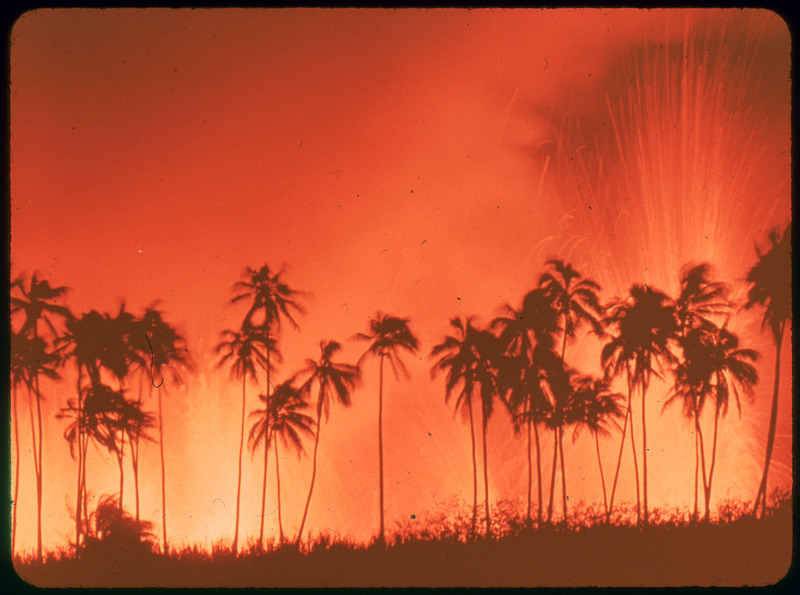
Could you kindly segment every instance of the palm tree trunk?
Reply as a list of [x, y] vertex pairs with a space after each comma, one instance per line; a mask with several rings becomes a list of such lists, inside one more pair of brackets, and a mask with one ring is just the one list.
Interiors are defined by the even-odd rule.
[[14, 493], [12, 505], [12, 518], [11, 553], [13, 558], [15, 551], [16, 523], [17, 516], [19, 485], [20, 455], [18, 429], [17, 392], [16, 387], [12, 392], [11, 396], [12, 402], [12, 413], [14, 432], [15, 457], [14, 482]]
[[642, 385], [642, 430], [643, 434], [642, 438], [643, 458], [643, 493], [644, 515], [644, 522], [645, 526], [648, 525], [648, 501], [647, 478], [647, 443], [646, 420], [645, 406], [646, 400], [645, 398], [647, 385], [649, 382], [649, 377]]
[[317, 465], [317, 455], [319, 439], [321, 427], [321, 411], [322, 403], [320, 394], [320, 400], [317, 407], [317, 426], [312, 463], [312, 476], [308, 495], [296, 540], [296, 545], [299, 547], [306, 519], [313, 490], [315, 480]]
[[82, 412], [82, 397], [81, 393], [82, 375], [82, 369], [80, 365], [78, 367], [77, 390], [77, 440], [78, 462], [77, 489], [76, 516], [76, 531], [75, 550], [76, 558], [79, 551], [80, 543], [82, 511], [81, 508], [82, 500], [81, 498], [82, 474], [84, 462], [83, 451], [83, 435]]
[[277, 506], [279, 530], [279, 544], [284, 544], [284, 536], [282, 526], [281, 499], [280, 478], [279, 465], [278, 442], [276, 438], [274, 445], [276, 476]]
[[783, 339], [785, 328], [785, 321], [782, 321], [779, 326], [779, 330], [776, 339], [776, 357], [773, 394], [766, 451], [766, 455], [762, 477], [754, 503], [753, 515], [756, 515], [759, 504], [761, 502], [761, 515], [764, 516], [766, 508], [767, 492], [767, 485], [770, 462], [774, 445], [777, 422], [779, 389], [780, 381], [780, 364]]
[[708, 507], [708, 493], [707, 489], [708, 483], [707, 479], [704, 442], [701, 425], [699, 419], [700, 414], [698, 409], [696, 400], [693, 397], [693, 409], [695, 424], [695, 429], [697, 440], [699, 443], [699, 452], [701, 465], [703, 490], [706, 501], [705, 504], [707, 510]]
[[242, 390], [243, 394], [242, 403], [242, 410], [240, 436], [240, 441], [238, 459], [237, 490], [236, 501], [235, 530], [232, 548], [234, 554], [236, 554], [238, 549], [238, 538], [240, 514], [240, 501], [242, 473], [242, 462], [245, 424], [246, 410], [246, 374], [243, 374], [242, 381]]
[[[40, 520], [40, 501], [38, 497], [39, 490], [40, 476], [38, 453], [40, 446], [37, 447], [37, 438], [35, 421], [34, 416], [34, 404], [31, 400], [29, 403], [29, 407], [31, 430], [31, 436], [33, 448], [32, 452], [34, 461], [34, 466], [37, 494], [37, 515]], [[40, 563], [42, 560], [41, 535], [41, 525], [39, 521], [37, 524], [37, 559]]]
[[384, 478], [383, 455], [382, 420], [383, 398], [382, 400], [383, 373], [384, 355], [381, 353], [379, 368], [379, 392], [378, 415], [378, 437], [379, 459], [379, 533], [378, 537], [380, 545], [385, 543], [384, 530]]
[[563, 519], [564, 527], [568, 528], [568, 516], [566, 482], [565, 467], [563, 445], [563, 427], [558, 427], [559, 441], [560, 461], [561, 471], [562, 493]]
[[[124, 477], [124, 452], [125, 436], [124, 431], [121, 434], [121, 442], [119, 450], [117, 454], [119, 473], [120, 473], [119, 490], [119, 510], [122, 511], [123, 509], [123, 499]], [[117, 440], [114, 438], [115, 442]]]
[[129, 442], [131, 454], [131, 459], [133, 475], [134, 479], [135, 495], [136, 519], [137, 523], [139, 522], [139, 501], [138, 478], [138, 453], [136, 445], [136, 441], [138, 440], [138, 429], [136, 439], [133, 434], [129, 434]]
[[712, 445], [711, 461], [709, 469], [707, 485], [705, 487], [705, 520], [710, 522], [710, 503], [712, 482], [715, 463], [717, 439], [718, 435], [718, 425], [720, 409], [719, 404], [715, 408], [714, 431]]
[[699, 437], [697, 431], [695, 431], [695, 463], [694, 486], [694, 495], [693, 520], [695, 522], [697, 521], [698, 513], [698, 499], [699, 455]]
[[265, 392], [265, 433], [264, 446], [265, 450], [262, 489], [262, 496], [260, 522], [259, 543], [259, 550], [263, 551], [265, 509], [267, 480], [269, 441], [270, 435], [269, 410], [270, 377], [271, 363], [271, 353], [269, 343], [269, 319], [267, 316], [265, 325], [267, 329], [266, 354], [267, 356], [267, 378]]
[[531, 519], [532, 497], [532, 464], [531, 441], [531, 420], [527, 410], [529, 405], [526, 399], [525, 407], [527, 432], [527, 447], [526, 451], [527, 459], [527, 499], [526, 522], [526, 528], [530, 529], [532, 524]]
[[635, 474], [635, 479], [637, 503], [637, 524], [641, 524], [641, 512], [640, 483], [636, 449], [635, 446], [635, 440], [633, 424], [633, 416], [632, 403], [631, 403], [629, 420], [630, 426], [630, 436], [632, 448], [632, 455]]
[[472, 518], [471, 533], [474, 539], [476, 535], [477, 509], [477, 467], [476, 450], [474, 430], [474, 422], [471, 401], [471, 394], [469, 394], [467, 403], [468, 407], [470, 427], [470, 431], [472, 454], [473, 482], [473, 497]]
[[557, 466], [557, 452], [558, 435], [557, 428], [553, 428], [554, 441], [553, 452], [553, 459], [551, 476], [550, 487], [547, 521], [550, 524], [552, 517], [554, 494], [555, 479]]
[[488, 472], [488, 465], [486, 439], [488, 417], [482, 405], [482, 441], [483, 463], [483, 469], [485, 493], [486, 537], [487, 539], [491, 539], [491, 523], [489, 499]]
[[159, 427], [159, 442], [160, 452], [161, 474], [161, 485], [162, 507], [161, 506], [162, 520], [163, 550], [164, 555], [167, 556], [169, 551], [167, 538], [166, 519], [165, 475], [165, 462], [164, 451], [163, 428], [163, 417], [162, 392], [159, 388], [158, 393]]
[[[39, 377], [38, 370], [34, 376], [38, 429], [38, 451], [35, 455], [38, 461], [36, 468], [37, 511], [37, 558], [41, 563], [42, 557], [41, 519], [42, 515], [42, 498], [43, 494], [42, 481], [43, 432], [42, 425], [41, 400], [41, 395], [39, 383]], [[35, 338], [38, 338], [38, 321], [33, 328]]]
[[604, 511], [607, 518], [609, 512], [608, 507], [607, 494], [602, 465], [602, 461], [600, 453], [599, 440], [598, 432], [594, 432], [595, 441], [596, 447], [596, 452], [597, 456], [601, 482], [603, 494]]
[[542, 514], [543, 510], [542, 495], [542, 479], [541, 462], [540, 443], [537, 423], [532, 421], [535, 439], [536, 452], [537, 474], [537, 527], [541, 527], [542, 523]]
[[620, 472], [621, 463], [628, 426], [628, 420], [630, 416], [630, 392], [629, 390], [628, 401], [628, 406], [626, 410], [625, 418], [623, 424], [623, 432], [617, 461], [611, 491], [608, 509], [606, 515], [606, 522], [610, 524], [610, 516], [613, 510], [613, 505], [618, 478], [619, 470]]

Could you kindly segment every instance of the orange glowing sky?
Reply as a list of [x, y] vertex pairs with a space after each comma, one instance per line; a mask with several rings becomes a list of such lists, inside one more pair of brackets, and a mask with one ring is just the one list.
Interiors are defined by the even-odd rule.
[[[286, 282], [311, 294], [298, 332], [288, 327], [282, 332], [279, 380], [292, 375], [326, 338], [344, 343], [343, 361], [355, 362], [366, 346], [350, 340], [377, 310], [409, 318], [423, 348], [416, 360], [407, 357], [411, 380], [386, 384], [384, 417], [387, 525], [418, 515], [453, 495], [472, 499], [469, 429], [444, 402], [443, 380], [430, 380], [428, 351], [446, 334], [451, 316], [471, 314], [488, 323], [503, 302], [515, 304], [533, 287], [548, 257], [561, 257], [602, 284], [607, 299], [639, 281], [674, 293], [681, 264], [709, 260], [738, 289], [768, 228], [790, 221], [790, 37], [783, 20], [761, 10], [167, 10], [41, 10], [23, 14], [11, 33], [11, 272], [40, 270], [52, 283], [72, 287], [66, 302], [73, 311], [115, 311], [122, 299], [134, 313], [156, 299], [187, 337], [200, 372], [170, 392], [164, 422], [169, 530], [173, 543], [208, 543], [233, 536], [241, 386], [213, 366], [219, 331], [239, 325], [246, 307], [226, 305], [244, 266], [287, 265]], [[370, 361], [350, 409], [335, 407], [321, 437], [317, 479], [307, 527], [366, 540], [377, 530], [377, 367]], [[722, 425], [714, 496], [753, 499], [760, 475], [772, 387], [774, 345], [760, 329], [760, 312], [746, 312], [732, 320], [733, 329], [762, 354], [756, 400], [744, 403], [741, 422], [733, 409]], [[66, 508], [74, 505], [75, 468], [54, 413], [72, 396], [73, 382], [45, 384], [44, 505], [45, 549], [65, 544], [75, 530]], [[650, 500], [654, 506], [689, 506], [693, 491], [694, 439], [677, 408], [659, 416], [660, 404], [650, 408]], [[490, 427], [489, 467], [491, 499], [525, 497], [525, 441], [510, 434], [508, 416], [499, 410]], [[566, 444], [570, 501], [602, 502], [589, 434]], [[653, 101], [665, 87], [664, 48], [680, 47], [702, 31], [709, 50], [682, 63], [699, 90], [696, 95]], [[283, 452], [281, 487], [285, 531], [292, 536], [298, 527], [310, 476], [310, 459]], [[780, 421], [769, 487], [791, 486], [791, 349], [784, 349]], [[35, 493], [27, 423], [22, 423], [18, 546], [35, 547]], [[160, 520], [160, 482], [157, 445], [142, 446], [141, 500], [144, 519]], [[262, 466], [248, 456], [242, 502], [242, 529], [246, 537], [257, 536]], [[89, 490], [96, 496], [117, 491], [117, 464], [95, 451], [88, 468]], [[589, 338], [570, 345], [567, 358], [588, 372], [599, 372], [598, 346]], [[634, 499], [631, 466], [622, 465], [619, 494], [624, 501]], [[602, 445], [608, 467], [619, 444], [619, 435]], [[653, 384], [653, 401], [663, 402], [667, 387]], [[124, 499], [129, 510], [134, 496], [128, 472]], [[248, 409], [256, 408], [256, 386], [248, 387]], [[273, 466], [267, 512], [275, 509]], [[277, 516], [271, 512], [265, 528], [277, 535]], [[548, 462], [552, 439], [546, 435], [542, 460]]]

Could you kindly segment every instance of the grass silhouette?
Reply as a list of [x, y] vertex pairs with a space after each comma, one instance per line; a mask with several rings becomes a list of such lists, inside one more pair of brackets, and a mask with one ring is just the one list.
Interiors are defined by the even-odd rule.
[[710, 522], [692, 522], [689, 510], [654, 510], [648, 527], [637, 527], [635, 505], [622, 508], [608, 525], [600, 508], [575, 505], [568, 527], [549, 525], [528, 529], [516, 503], [500, 502], [493, 507], [493, 539], [470, 535], [471, 508], [452, 499], [436, 512], [397, 525], [386, 546], [376, 542], [363, 546], [336, 536], [320, 535], [298, 549], [292, 544], [270, 544], [261, 552], [255, 539], [236, 554], [220, 541], [209, 550], [195, 546], [174, 548], [167, 557], [148, 547], [133, 548], [99, 542], [77, 559], [65, 549], [46, 553], [42, 563], [33, 555], [14, 559], [16, 571], [25, 581], [40, 587], [437, 587], [468, 586], [485, 587], [582, 586], [756, 586], [777, 583], [788, 573], [792, 558], [792, 504], [790, 493], [777, 494], [764, 519], [747, 514], [752, 504], [733, 500], [723, 503]]

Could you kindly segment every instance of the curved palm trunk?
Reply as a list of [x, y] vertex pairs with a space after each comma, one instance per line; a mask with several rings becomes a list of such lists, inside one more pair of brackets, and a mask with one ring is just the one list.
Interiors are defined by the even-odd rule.
[[532, 422], [535, 439], [537, 471], [537, 493], [538, 491], [537, 499], [537, 527], [541, 527], [542, 523], [543, 504], [542, 501], [542, 481], [541, 462], [540, 443], [537, 422]]
[[378, 539], [380, 544], [385, 544], [384, 527], [384, 478], [383, 455], [382, 420], [383, 398], [382, 400], [383, 373], [384, 355], [381, 353], [379, 368], [379, 393], [378, 416], [378, 436], [379, 458], [379, 530]]
[[158, 390], [158, 397], [159, 423], [159, 441], [160, 453], [161, 475], [161, 485], [162, 507], [161, 506], [162, 518], [163, 552], [165, 556], [169, 553], [166, 524], [166, 508], [165, 485], [165, 465], [163, 431], [163, 418], [162, 395], [162, 391]]
[[556, 427], [553, 430], [554, 441], [553, 452], [553, 459], [551, 475], [549, 499], [547, 518], [547, 522], [550, 523], [552, 519], [555, 480], [557, 465], [557, 456], [558, 432]]
[[120, 476], [119, 485], [119, 510], [122, 511], [123, 509], [123, 499], [124, 477], [124, 449], [125, 437], [124, 432], [122, 432], [121, 439], [121, 443], [119, 451], [117, 455], [117, 459]]
[[240, 501], [242, 473], [242, 462], [245, 424], [246, 410], [246, 375], [243, 373], [242, 384], [242, 390], [243, 394], [242, 403], [242, 410], [240, 436], [240, 441], [238, 457], [237, 490], [236, 501], [235, 530], [232, 547], [234, 554], [236, 554], [238, 549], [238, 540], [240, 513]]
[[693, 514], [692, 518], [695, 523], [698, 517], [698, 492], [699, 470], [699, 437], [697, 431], [695, 431], [695, 464], [694, 487], [694, 499]]
[[567, 501], [568, 501], [566, 489], [566, 480], [564, 456], [563, 445], [563, 428], [559, 426], [558, 431], [559, 437], [558, 444], [559, 442], [560, 460], [561, 471], [562, 493], [563, 518], [564, 528], [568, 527], [568, 512]]
[[620, 447], [610, 494], [609, 506], [606, 515], [606, 522], [610, 524], [610, 516], [613, 511], [613, 506], [619, 472], [621, 467], [621, 463], [628, 426], [628, 422], [630, 415], [630, 392], [629, 390], [628, 401], [628, 406], [626, 410], [625, 418], [623, 424], [623, 432]]
[[773, 394], [766, 451], [766, 455], [762, 477], [754, 503], [753, 514], [755, 516], [760, 502], [761, 505], [761, 515], [764, 516], [766, 510], [767, 490], [768, 473], [774, 446], [777, 421], [780, 378], [780, 369], [782, 345], [785, 328], [785, 321], [782, 321], [779, 326], [779, 330], [776, 340], [776, 357]]
[[707, 488], [708, 484], [706, 471], [705, 450], [703, 436], [699, 418], [699, 411], [697, 407], [697, 402], [693, 399], [694, 418], [695, 422], [696, 442], [699, 442], [699, 453], [701, 466], [703, 490], [705, 501], [706, 509], [708, 509], [708, 499], [709, 493]]
[[719, 405], [715, 409], [714, 429], [712, 445], [711, 461], [709, 469], [707, 485], [705, 485], [705, 520], [710, 522], [710, 505], [712, 482], [715, 463], [718, 432], [718, 425], [720, 410]]
[[81, 391], [82, 377], [82, 369], [79, 365], [78, 369], [77, 388], [77, 440], [78, 462], [77, 484], [76, 521], [76, 528], [75, 551], [77, 557], [80, 545], [82, 510], [82, 484], [84, 460], [83, 450], [82, 397]]
[[321, 398], [317, 410], [317, 426], [312, 463], [312, 474], [308, 497], [307, 498], [296, 541], [296, 545], [299, 547], [306, 519], [313, 490], [317, 467], [317, 455], [319, 439], [321, 427]]
[[635, 443], [632, 402], [631, 402], [629, 419], [630, 427], [630, 438], [632, 450], [632, 455], [635, 474], [635, 479], [637, 503], [637, 524], [641, 524], [641, 507], [640, 486], [639, 473]]
[[284, 542], [284, 536], [282, 526], [281, 499], [280, 478], [279, 465], [278, 442], [276, 438], [274, 445], [276, 476], [277, 506], [279, 530], [279, 542], [282, 546]]
[[139, 523], [139, 501], [138, 478], [138, 448], [136, 444], [138, 437], [136, 439], [132, 433], [128, 435], [131, 454], [131, 459], [135, 491], [135, 497], [136, 519]]
[[15, 458], [14, 483], [14, 493], [12, 505], [12, 516], [11, 553], [13, 558], [15, 551], [16, 523], [18, 502], [20, 459], [20, 455], [18, 431], [17, 391], [14, 389], [11, 394], [12, 404], [12, 413], [14, 432]]
[[488, 474], [488, 466], [487, 453], [486, 438], [488, 417], [483, 407], [481, 407], [482, 413], [482, 440], [483, 462], [483, 469], [485, 493], [486, 537], [487, 539], [491, 538], [491, 523], [489, 499]]
[[601, 457], [600, 452], [598, 432], [594, 432], [595, 441], [596, 447], [596, 452], [597, 456], [601, 482], [603, 494], [604, 512], [607, 518], [609, 513], [607, 497], [606, 487], [605, 483]]
[[[269, 333], [267, 333], [267, 377], [265, 395], [266, 395], [265, 410], [265, 435], [264, 446], [265, 450], [262, 489], [262, 496], [260, 522], [259, 543], [259, 549], [263, 551], [264, 535], [264, 525], [267, 479], [269, 442], [270, 433], [269, 412], [270, 379], [271, 363], [271, 354], [269, 344]], [[269, 318], [267, 317], [266, 327], [269, 328]]]
[[[42, 560], [42, 541], [41, 532], [42, 498], [43, 493], [42, 482], [42, 471], [43, 437], [42, 423], [41, 402], [41, 395], [39, 383], [39, 376], [38, 370], [34, 376], [38, 429], [38, 453], [34, 444], [34, 456], [37, 462], [35, 466], [36, 476], [37, 510], [37, 558], [40, 563]], [[38, 323], [34, 323], [34, 338], [38, 338]]]
[[468, 407], [470, 427], [470, 431], [472, 454], [473, 480], [473, 496], [472, 519], [471, 532], [473, 539], [476, 535], [477, 509], [477, 467], [476, 450], [474, 430], [474, 422], [471, 403], [471, 398], [468, 399]]

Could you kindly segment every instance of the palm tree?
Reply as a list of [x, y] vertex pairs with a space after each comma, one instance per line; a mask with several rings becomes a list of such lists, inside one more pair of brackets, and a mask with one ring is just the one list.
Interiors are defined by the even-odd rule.
[[609, 511], [606, 486], [603, 471], [599, 442], [599, 435], [610, 436], [609, 426], [620, 427], [618, 420], [624, 417], [621, 401], [625, 400], [621, 393], [612, 392], [607, 381], [589, 376], [580, 376], [574, 380], [573, 386], [567, 411], [567, 423], [574, 424], [573, 443], [577, 438], [581, 429], [586, 428], [592, 434], [594, 438], [603, 495], [604, 511], [607, 516]]
[[473, 504], [472, 533], [474, 536], [477, 516], [477, 466], [472, 405], [473, 394], [478, 388], [481, 402], [486, 520], [486, 537], [490, 537], [490, 522], [488, 487], [488, 474], [486, 454], [486, 428], [488, 419], [492, 412], [492, 403], [499, 390], [496, 367], [504, 350], [499, 338], [487, 330], [480, 330], [472, 325], [472, 317], [467, 317], [464, 321], [457, 317], [450, 320], [450, 325], [457, 331], [456, 336], [448, 336], [431, 350], [431, 357], [441, 356], [431, 369], [432, 377], [438, 372], [446, 372], [446, 391], [445, 400], [448, 401], [454, 389], [460, 385], [462, 388], [456, 400], [456, 411], [466, 409], [469, 415], [473, 470]]
[[299, 547], [315, 482], [317, 463], [317, 456], [323, 412], [326, 421], [330, 413], [330, 406], [334, 400], [347, 408], [350, 404], [350, 394], [360, 381], [360, 371], [358, 367], [350, 364], [334, 362], [331, 358], [341, 349], [340, 343], [333, 341], [321, 341], [320, 346], [320, 357], [318, 361], [308, 358], [305, 367], [298, 373], [299, 377], [303, 376], [307, 377], [298, 390], [303, 398], [309, 398], [313, 387], [317, 386], [317, 397], [315, 405], [316, 413], [316, 432], [312, 464], [312, 473], [309, 491], [295, 544]]
[[[142, 373], [149, 376], [148, 388], [151, 398], [154, 387], [158, 390], [158, 426], [161, 475], [161, 489], [162, 503], [161, 507], [163, 548], [165, 555], [168, 551], [166, 524], [166, 492], [162, 394], [168, 390], [162, 377], [159, 382], [153, 376], [155, 367], [167, 366], [171, 373], [171, 382], [182, 383], [181, 372], [194, 370], [194, 364], [186, 346], [186, 339], [172, 326], [164, 320], [164, 313], [157, 308], [159, 302], [153, 302], [146, 308], [142, 317], [134, 322], [131, 335], [128, 340], [140, 356], [140, 362], [146, 362], [149, 354], [149, 364], [140, 365]], [[138, 480], [138, 433], [131, 444], [132, 458], [136, 491], [136, 520], [139, 521]], [[147, 344], [146, 352], [144, 342]]]
[[[10, 329], [10, 367], [12, 410], [12, 415], [14, 430], [15, 460], [13, 509], [12, 516], [12, 541], [11, 550], [13, 555], [15, 547], [16, 527], [16, 514], [18, 503], [19, 472], [20, 464], [18, 427], [19, 423], [17, 407], [17, 400], [19, 387], [24, 386], [27, 390], [29, 397], [36, 394], [36, 379], [41, 375], [55, 380], [59, 377], [55, 369], [60, 359], [57, 353], [48, 352], [46, 342], [42, 337], [34, 336]], [[40, 477], [39, 459], [37, 449], [37, 443], [35, 438], [33, 442], [34, 465], [37, 472], [37, 478]], [[31, 430], [34, 437], [36, 428], [33, 415], [33, 403], [30, 403], [29, 409], [31, 416]], [[42, 441], [38, 441], [39, 449]]]
[[[677, 340], [683, 350], [691, 347], [691, 342], [685, 343], [690, 330], [701, 328], [714, 331], [718, 328], [711, 317], [728, 313], [730, 309], [728, 298], [729, 288], [725, 283], [709, 281], [711, 267], [706, 263], [698, 265], [684, 265], [680, 277], [680, 292], [675, 304], [675, 312], [678, 323]], [[691, 391], [683, 396], [691, 401], [684, 400], [684, 405], [693, 405], [684, 411], [687, 416], [695, 421], [695, 469], [693, 517], [696, 521], [698, 514], [698, 477], [700, 473], [700, 464], [702, 437], [701, 427], [697, 418], [696, 395], [691, 395], [692, 385], [685, 382], [681, 385]], [[684, 373], [687, 371], [676, 369], [676, 373]]]
[[[287, 381], [276, 386], [271, 397], [269, 405], [270, 409], [269, 416], [265, 415], [263, 407], [250, 412], [250, 417], [256, 419], [249, 433], [248, 444], [252, 451], [256, 450], [261, 442], [266, 440], [274, 445], [276, 472], [276, 481], [279, 535], [279, 543], [284, 544], [284, 535], [282, 525], [281, 496], [279, 463], [278, 444], [277, 437], [280, 437], [284, 445], [293, 448], [299, 456], [305, 452], [303, 447], [301, 434], [314, 435], [313, 427], [314, 419], [301, 411], [309, 406], [309, 402], [303, 399], [299, 390], [292, 385], [291, 381]], [[266, 401], [266, 395], [258, 395], [262, 402]], [[270, 426], [267, 433], [267, 422]]]
[[231, 378], [242, 380], [242, 410], [238, 464], [236, 510], [235, 532], [232, 546], [233, 552], [237, 553], [239, 525], [242, 466], [242, 457], [244, 441], [244, 432], [246, 409], [246, 384], [248, 377], [257, 382], [256, 365], [267, 366], [266, 358], [259, 348], [259, 333], [245, 320], [241, 330], [237, 331], [225, 330], [221, 332], [222, 340], [215, 348], [216, 355], [223, 354], [215, 366], [220, 367], [231, 361]]
[[[631, 425], [631, 441], [634, 454], [634, 463], [637, 479], [637, 519], [639, 515], [638, 480], [638, 467], [635, 456], [635, 446], [633, 441], [632, 392], [638, 385], [642, 395], [642, 438], [644, 522], [648, 524], [647, 473], [647, 444], [645, 398], [652, 374], [657, 372], [653, 367], [662, 361], [672, 363], [676, 360], [668, 346], [678, 332], [678, 324], [675, 316], [673, 303], [665, 293], [635, 283], [631, 288], [627, 299], [614, 301], [609, 308], [605, 323], [618, 331], [602, 349], [601, 360], [607, 380], [620, 375], [625, 369], [628, 383], [628, 409], [626, 415]], [[609, 514], [613, 505], [613, 499], [625, 435], [624, 431], [613, 485]]]
[[[39, 322], [43, 321], [49, 329], [53, 340], [57, 335], [56, 329], [49, 316], [57, 315], [64, 319], [70, 314], [67, 308], [52, 302], [63, 297], [69, 288], [65, 286], [54, 287], [46, 280], [39, 279], [35, 272], [26, 286], [25, 274], [17, 277], [11, 284], [11, 289], [16, 291], [16, 295], [11, 294], [11, 314], [22, 313], [24, 317], [20, 332], [35, 339], [39, 338]], [[35, 397], [36, 413], [36, 427], [32, 429], [32, 435], [36, 484], [37, 510], [37, 560], [42, 561], [41, 517], [43, 486], [43, 471], [42, 467], [43, 439], [41, 404], [42, 397], [39, 385], [39, 373], [35, 372], [33, 378], [33, 393]]]
[[[688, 332], [684, 341], [684, 358], [676, 368], [676, 378], [674, 394], [664, 405], [680, 398], [684, 404], [684, 415], [689, 414], [694, 420], [700, 443], [705, 504], [705, 521], [710, 520], [710, 500], [716, 454], [719, 418], [727, 414], [729, 399], [732, 392], [740, 415], [741, 411], [737, 386], [751, 396], [758, 381], [758, 374], [752, 363], [760, 356], [755, 350], [739, 348], [739, 338], [724, 327], [720, 329], [695, 328]], [[710, 465], [706, 471], [705, 455], [699, 418], [707, 395], [714, 398], [714, 424]]]
[[769, 248], [763, 252], [756, 246], [758, 261], [748, 272], [747, 281], [750, 285], [745, 309], [749, 309], [757, 305], [763, 306], [765, 310], [761, 329], [768, 325], [771, 329], [776, 351], [773, 394], [763, 474], [754, 503], [753, 514], [755, 515], [760, 503], [762, 517], [765, 513], [767, 494], [768, 475], [776, 434], [780, 377], [780, 365], [782, 345], [787, 322], [792, 320], [791, 221], [781, 234], [778, 229], [772, 229], [769, 234]]
[[552, 407], [543, 389], [543, 384], [546, 374], [541, 364], [548, 362], [554, 355], [554, 334], [557, 328], [557, 316], [552, 308], [544, 307], [549, 300], [542, 289], [535, 289], [523, 299], [523, 306], [519, 311], [507, 304], [502, 307], [503, 314], [492, 321], [491, 328], [499, 330], [499, 337], [504, 346], [508, 365], [503, 368], [511, 374], [502, 374], [500, 379], [505, 395], [505, 402], [512, 416], [515, 432], [519, 432], [522, 422], [527, 426], [527, 503], [526, 524], [531, 527], [532, 471], [531, 448], [531, 428], [535, 436], [538, 496], [537, 501], [537, 527], [542, 525], [542, 480], [540, 447], [538, 424], [547, 418]]
[[[246, 299], [252, 300], [244, 319], [255, 328], [259, 329], [264, 340], [264, 347], [266, 352], [265, 415], [269, 416], [269, 402], [271, 386], [272, 355], [274, 343], [273, 331], [279, 332], [282, 319], [288, 320], [295, 329], [299, 328], [292, 314], [304, 314], [304, 309], [297, 301], [304, 293], [293, 289], [280, 279], [284, 269], [274, 274], [266, 264], [257, 270], [247, 266], [244, 273], [245, 280], [237, 282], [234, 286], [234, 291], [238, 292], [231, 300], [231, 304]], [[268, 457], [268, 444], [265, 442], [262, 499], [262, 508], [260, 534], [263, 540], [264, 511], [266, 499], [266, 484]], [[255, 319], [259, 313], [264, 317], [259, 324]]]
[[379, 312], [369, 322], [369, 334], [358, 333], [355, 338], [372, 342], [356, 364], [360, 367], [365, 356], [371, 355], [379, 358], [378, 430], [379, 470], [379, 528], [378, 539], [381, 544], [385, 543], [384, 526], [384, 484], [382, 416], [383, 410], [383, 362], [387, 358], [397, 379], [399, 369], [408, 379], [408, 373], [398, 353], [401, 348], [410, 353], [417, 352], [418, 342], [408, 326], [409, 319], [388, 316]]

